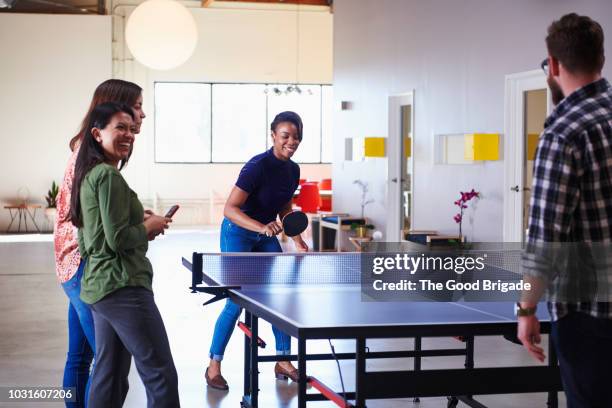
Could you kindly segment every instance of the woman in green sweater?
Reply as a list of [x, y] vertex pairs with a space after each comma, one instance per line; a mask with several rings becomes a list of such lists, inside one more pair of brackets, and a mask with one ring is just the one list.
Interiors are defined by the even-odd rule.
[[91, 380], [88, 407], [121, 407], [127, 394], [130, 363], [132, 356], [147, 392], [148, 407], [179, 407], [177, 376], [165, 328], [153, 297], [152, 286], [152, 266], [146, 256], [148, 242], [166, 229], [171, 219], [151, 214], [145, 220], [143, 207], [135, 192], [131, 190], [119, 171], [125, 164], [133, 147], [135, 127], [132, 108], [114, 103], [104, 103], [94, 108], [89, 117], [89, 123], [76, 161], [70, 215], [73, 224], [79, 228], [78, 239], [80, 252], [87, 261], [82, 280], [81, 299], [91, 305], [94, 319], [96, 351], [96, 366]]

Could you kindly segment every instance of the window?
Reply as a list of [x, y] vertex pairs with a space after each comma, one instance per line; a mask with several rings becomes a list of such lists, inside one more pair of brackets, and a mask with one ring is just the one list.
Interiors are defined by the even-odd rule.
[[301, 85], [279, 84], [238, 84], [178, 83], [156, 82], [155, 89], [155, 161], [169, 163], [222, 163], [245, 162], [255, 155], [264, 151], [271, 146], [269, 126], [276, 114], [282, 111], [293, 110], [301, 116], [304, 123], [303, 141], [294, 157], [295, 161], [302, 163], [331, 163], [332, 135], [331, 121], [333, 100], [332, 85]]
[[198, 83], [155, 83], [155, 162], [190, 162], [195, 163], [211, 161], [211, 85]]
[[266, 149], [266, 140], [265, 135], [267, 134], [265, 85], [253, 84], [215, 84], [213, 88], [212, 123], [212, 162], [245, 162], [255, 155], [262, 152]]
[[333, 109], [333, 87], [328, 85], [320, 87], [322, 91], [321, 106], [321, 124], [322, 128], [321, 137], [321, 162], [332, 163], [333, 141], [332, 135], [333, 133], [332, 119]]

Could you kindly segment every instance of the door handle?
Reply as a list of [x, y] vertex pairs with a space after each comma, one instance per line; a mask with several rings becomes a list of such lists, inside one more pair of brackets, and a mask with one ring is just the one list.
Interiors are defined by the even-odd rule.
[[511, 191], [518, 192], [520, 191], [520, 189], [518, 185], [515, 186], [510, 188]]
[[398, 181], [398, 178], [396, 177], [394, 178], [392, 178], [391, 181], [395, 183], [399, 182]]

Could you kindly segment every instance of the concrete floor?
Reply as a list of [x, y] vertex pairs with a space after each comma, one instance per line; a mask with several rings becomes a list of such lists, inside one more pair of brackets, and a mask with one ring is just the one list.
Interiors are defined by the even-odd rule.
[[[0, 386], [60, 386], [67, 344], [67, 299], [56, 280], [54, 272], [53, 250], [50, 236], [20, 236], [17, 240], [32, 238], [39, 242], [8, 242], [10, 237], [0, 235]], [[154, 289], [156, 301], [164, 319], [178, 373], [182, 407], [204, 407], [217, 408], [238, 407], [242, 394], [242, 364], [243, 338], [239, 332], [233, 336], [228, 347], [223, 365], [223, 372], [230, 385], [230, 392], [221, 392], [207, 388], [204, 381], [204, 371], [214, 323], [222, 306], [221, 302], [202, 308], [206, 295], [188, 293], [189, 275], [180, 262], [181, 256], [189, 256], [192, 251], [218, 251], [218, 230], [198, 231], [175, 230], [150, 245], [149, 255], [155, 270]], [[476, 339], [476, 366], [516, 365], [535, 364], [521, 348], [500, 338], [488, 337]], [[297, 385], [274, 380], [271, 364], [262, 364], [260, 368], [260, 408], [297, 406]], [[487, 406], [499, 408], [533, 408], [546, 406], [546, 394], [519, 394], [521, 395], [484, 396], [476, 398]], [[368, 408], [397, 407], [446, 407], [446, 398], [427, 398], [416, 404], [409, 400], [368, 401]], [[309, 362], [309, 373], [313, 373], [334, 389], [341, 389], [335, 362]], [[134, 367], [130, 374], [130, 391], [124, 406], [131, 408], [146, 407], [145, 391]], [[463, 367], [462, 357], [424, 358], [423, 368]], [[370, 349], [380, 350], [385, 348], [412, 347], [412, 341], [407, 339], [368, 341]], [[368, 362], [367, 370], [399, 368], [411, 364], [410, 359], [382, 360]], [[341, 365], [346, 389], [351, 390], [354, 383], [352, 362], [342, 360]], [[456, 347], [456, 339], [425, 339], [423, 347]], [[0, 403], [0, 407], [61, 407], [61, 403], [14, 404]], [[327, 341], [308, 342], [308, 351], [330, 352]], [[269, 344], [273, 343], [272, 330], [266, 322], [260, 325], [261, 335]], [[353, 342], [333, 341], [337, 352], [352, 351]], [[312, 403], [313, 407], [333, 407], [331, 403]], [[560, 393], [560, 407], [565, 407], [565, 397]]]

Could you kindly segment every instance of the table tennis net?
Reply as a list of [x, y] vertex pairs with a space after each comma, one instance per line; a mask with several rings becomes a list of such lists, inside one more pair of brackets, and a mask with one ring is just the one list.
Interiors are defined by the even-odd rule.
[[[392, 254], [368, 253], [347, 253], [337, 254], [323, 253], [256, 255], [218, 254], [201, 254], [202, 258], [203, 281], [208, 284], [225, 285], [303, 285], [350, 284], [357, 285], [362, 283], [362, 274], [366, 279], [376, 277], [370, 272], [373, 258]], [[504, 280], [515, 280], [519, 274], [521, 257], [520, 251], [488, 251], [486, 263], [487, 271], [493, 277]], [[405, 271], [398, 270], [389, 272], [399, 277], [409, 277]]]
[[311, 253], [309, 254], [240, 255], [202, 254], [202, 265], [204, 280], [210, 279], [213, 283], [221, 285], [267, 285], [276, 284], [283, 285], [306, 284], [360, 284], [361, 262], [358, 254], [340, 254], [336, 255]]

